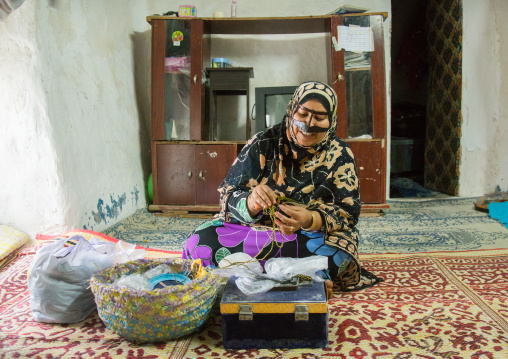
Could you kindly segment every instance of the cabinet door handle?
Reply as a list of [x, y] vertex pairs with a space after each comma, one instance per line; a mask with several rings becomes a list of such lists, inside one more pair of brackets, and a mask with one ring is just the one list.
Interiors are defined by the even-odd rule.
[[194, 84], [198, 83], [197, 82], [197, 74], [195, 74], [193, 78]]
[[192, 177], [192, 173], [190, 170], [188, 173], [188, 177], [191, 178]]
[[338, 73], [337, 78], [334, 82], [335, 84], [338, 80], [340, 82], [344, 80], [344, 76], [340, 73]]
[[205, 180], [205, 179], [203, 175], [202, 171], [199, 172], [199, 176], [204, 182]]

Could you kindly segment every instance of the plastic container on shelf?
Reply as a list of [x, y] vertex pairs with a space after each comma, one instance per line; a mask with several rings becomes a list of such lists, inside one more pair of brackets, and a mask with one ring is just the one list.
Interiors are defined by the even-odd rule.
[[215, 68], [227, 68], [232, 66], [227, 58], [212, 58], [212, 67]]

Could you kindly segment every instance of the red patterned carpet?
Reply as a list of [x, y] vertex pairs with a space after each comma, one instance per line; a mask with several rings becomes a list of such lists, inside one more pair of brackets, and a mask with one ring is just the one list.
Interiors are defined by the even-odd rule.
[[49, 325], [35, 322], [31, 316], [26, 282], [28, 266], [34, 253], [34, 248], [21, 251], [0, 273], [0, 358], [262, 358], [361, 358], [390, 359], [427, 358], [467, 359], [508, 358], [508, 250], [402, 255], [364, 255], [362, 259], [365, 267], [386, 280], [382, 283], [365, 291], [350, 293], [335, 293], [330, 302], [329, 347], [324, 349], [274, 350], [224, 350], [221, 341], [220, 316], [214, 315], [200, 331], [178, 340], [148, 345], [138, 345], [127, 342], [106, 328], [95, 313], [81, 323], [70, 325]]

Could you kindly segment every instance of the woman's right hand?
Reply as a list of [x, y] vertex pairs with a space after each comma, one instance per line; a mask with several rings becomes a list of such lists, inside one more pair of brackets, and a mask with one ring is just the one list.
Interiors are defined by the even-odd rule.
[[261, 185], [256, 186], [248, 197], [247, 200], [247, 206], [251, 217], [257, 216], [262, 209], [268, 208], [276, 203], [277, 196], [271, 188], [264, 184], [259, 184]]

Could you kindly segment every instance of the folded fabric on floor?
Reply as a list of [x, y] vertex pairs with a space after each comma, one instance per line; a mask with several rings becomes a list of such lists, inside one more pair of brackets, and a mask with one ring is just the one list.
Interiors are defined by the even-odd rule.
[[6, 225], [0, 225], [0, 261], [7, 257], [16, 250], [24, 245], [28, 240], [28, 235], [25, 233], [14, 228], [10, 227]]
[[360, 218], [358, 227], [361, 234], [359, 249], [360, 253], [400, 253], [471, 250], [508, 248], [508, 233], [504, 227], [499, 225], [498, 221], [487, 214], [474, 209], [475, 198], [452, 198], [447, 199], [405, 200], [389, 201], [390, 208], [385, 211], [385, 216], [374, 218]]

